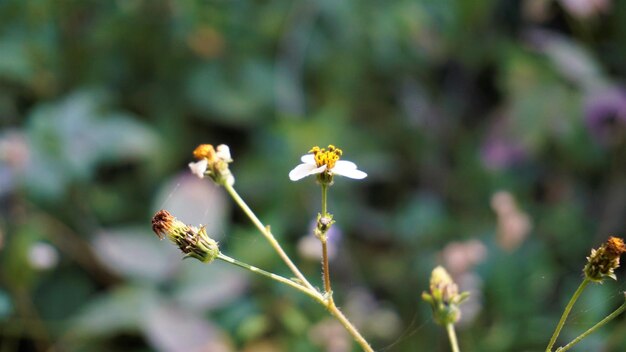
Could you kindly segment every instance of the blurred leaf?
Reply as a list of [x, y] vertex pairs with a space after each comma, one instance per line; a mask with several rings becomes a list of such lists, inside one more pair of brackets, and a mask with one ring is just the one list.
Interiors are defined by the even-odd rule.
[[137, 331], [142, 324], [145, 316], [153, 307], [158, 306], [162, 302], [157, 293], [152, 289], [148, 287], [136, 286], [124, 286], [101, 295], [95, 298], [88, 304], [82, 308], [80, 313], [75, 317], [70, 325], [72, 333], [79, 337], [85, 338], [102, 337], [114, 335], [119, 333]]
[[217, 261], [208, 265], [187, 259], [182, 265], [181, 269], [176, 278], [176, 289], [173, 295], [174, 300], [181, 304], [198, 311], [211, 310], [223, 307], [233, 302], [242, 296], [246, 292], [247, 284], [247, 274], [243, 269], [233, 266], [221, 261]]
[[214, 64], [208, 64], [195, 69], [190, 77], [188, 91], [189, 99], [193, 106], [211, 113], [210, 117], [223, 123], [244, 126], [265, 119], [263, 112], [271, 106], [273, 97], [272, 90], [267, 87], [273, 87], [273, 73], [270, 65], [260, 62], [248, 61], [235, 68], [221, 67]]
[[398, 235], [404, 240], [410, 243], [420, 241], [425, 236], [433, 238], [441, 232], [446, 220], [445, 210], [440, 200], [434, 195], [424, 194], [420, 194], [413, 197], [407, 204], [403, 206], [401, 212], [397, 214], [396, 221], [396, 227]]
[[142, 323], [142, 327], [147, 338], [150, 342], [157, 350], [167, 352], [179, 352], [200, 351], [223, 352], [234, 351], [226, 335], [222, 332], [212, 323], [193, 314], [189, 311], [172, 304], [165, 303], [153, 306], [144, 318]]
[[3, 55], [0, 55], [0, 78], [7, 78], [18, 82], [25, 83], [32, 79], [34, 72], [33, 62], [29, 58], [26, 38], [20, 36], [20, 33], [15, 31], [9, 31], [0, 36], [0, 51]]
[[109, 97], [98, 91], [83, 90], [76, 92], [57, 102], [40, 104], [30, 114], [27, 133], [32, 154], [25, 180], [28, 189], [35, 194], [54, 198], [61, 196], [70, 181], [88, 179], [92, 174], [96, 165], [102, 161], [120, 161], [124, 162], [152, 156], [158, 146], [156, 137], [149, 127], [142, 124], [129, 115], [118, 112], [108, 112]]
[[6, 320], [8, 316], [12, 313], [13, 309], [13, 305], [11, 299], [9, 295], [6, 291], [2, 290], [0, 290], [0, 322], [2, 322]]
[[95, 236], [93, 243], [94, 251], [102, 263], [115, 272], [132, 279], [141, 281], [160, 282], [171, 276], [180, 263], [182, 257], [177, 248], [166, 240], [159, 241], [155, 234], [151, 233], [148, 223], [145, 227], [112, 229], [105, 230]]
[[572, 39], [554, 32], [536, 30], [530, 33], [531, 39], [538, 47], [552, 62], [555, 69], [568, 79], [586, 89], [598, 84], [605, 80], [601, 69], [596, 60], [587, 49]]

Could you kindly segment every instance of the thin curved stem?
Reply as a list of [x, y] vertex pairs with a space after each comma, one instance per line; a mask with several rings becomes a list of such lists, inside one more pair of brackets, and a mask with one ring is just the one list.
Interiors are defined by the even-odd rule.
[[[264, 236], [297, 278], [300, 282], [295, 281], [266, 271], [244, 263], [222, 254], [217, 258], [280, 282], [296, 289], [308, 295], [324, 306], [344, 327], [365, 352], [375, 352], [355, 327], [336, 306], [330, 294], [324, 296], [315, 288], [309, 282], [286, 254], [269, 229], [263, 224], [231, 185], [225, 184], [224, 186], [228, 193], [250, 219], [257, 228]], [[325, 286], [328, 289], [326, 293], [330, 293], [330, 278], [328, 268], [328, 261], [327, 250], [323, 250], [323, 254]], [[326, 206], [326, 186], [323, 186], [322, 205], [322, 211], [323, 215], [327, 215]]]
[[460, 352], [456, 335], [455, 329], [453, 324], [447, 324], [446, 327], [451, 346], [453, 352]]
[[329, 311], [344, 327], [352, 336], [365, 352], [375, 352], [369, 344], [359, 332], [345, 316], [334, 303], [330, 297], [329, 298], [327, 307]]
[[271, 279], [282, 283], [292, 287], [310, 296], [316, 300], [322, 302], [324, 301], [323, 297], [315, 290], [311, 290], [303, 285], [281, 276], [264, 270], [240, 261], [226, 255], [220, 252], [216, 258], [224, 261], [238, 266]]
[[583, 333], [566, 345], [557, 349], [556, 352], [565, 352], [592, 333], [606, 324], [612, 320], [626, 310], [626, 302], [625, 302], [613, 312], [606, 317], [595, 325]]
[[285, 263], [296, 277], [300, 280], [305, 287], [312, 291], [317, 291], [304, 276], [284, 251], [271, 232], [268, 227], [264, 226], [262, 222], [258, 218], [236, 191], [233, 186], [226, 183], [224, 187], [232, 198], [239, 206], [263, 235]]
[[548, 345], [545, 352], [551, 352], [554, 345], [573, 306], [583, 291], [590, 282], [589, 278], [585, 278], [579, 286], [568, 303], [557, 325]]

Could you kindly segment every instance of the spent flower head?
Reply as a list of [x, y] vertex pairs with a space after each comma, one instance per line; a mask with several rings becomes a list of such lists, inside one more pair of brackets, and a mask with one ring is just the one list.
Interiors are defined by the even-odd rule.
[[584, 268], [583, 271], [586, 277], [592, 281], [602, 283], [605, 277], [609, 277], [615, 280], [617, 279], [614, 273], [614, 270], [619, 267], [621, 254], [626, 253], [626, 246], [624, 243], [623, 239], [616, 237], [611, 237], [597, 249], [592, 249], [590, 256], [587, 257], [587, 263]]
[[192, 257], [206, 263], [213, 261], [220, 253], [217, 242], [209, 237], [204, 227], [197, 228], [192, 226], [189, 226], [180, 221], [166, 210], [159, 210], [154, 216], [152, 220], [152, 229], [160, 239], [167, 238], [179, 247], [182, 252], [186, 254], [185, 257]]
[[339, 175], [354, 179], [362, 179], [366, 177], [366, 173], [357, 169], [357, 165], [352, 162], [340, 159], [343, 153], [342, 150], [330, 144], [327, 148], [321, 148], [317, 146], [313, 147], [308, 154], [301, 157], [301, 164], [297, 165], [289, 174], [291, 181], [297, 181], [307, 176], [313, 175], [317, 175], [318, 181], [323, 184], [332, 184], [334, 174]]
[[433, 311], [433, 315], [434, 319], [438, 324], [442, 325], [455, 324], [460, 318], [460, 312], [459, 305], [469, 296], [469, 292], [465, 292], [459, 293], [458, 287], [446, 270], [442, 267], [438, 265], [432, 272], [430, 280], [430, 291], [422, 293], [422, 299], [430, 304]]
[[193, 174], [203, 179], [205, 175], [210, 177], [215, 182], [220, 185], [224, 185], [226, 184], [233, 185], [235, 181], [228, 164], [233, 161], [231, 157], [229, 146], [222, 144], [215, 148], [210, 144], [201, 144], [193, 152], [194, 157], [199, 161], [189, 163], [189, 167]]

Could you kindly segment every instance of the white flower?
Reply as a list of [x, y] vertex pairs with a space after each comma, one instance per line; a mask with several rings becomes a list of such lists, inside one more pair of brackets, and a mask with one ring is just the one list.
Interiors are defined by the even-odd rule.
[[230, 150], [228, 146], [224, 144], [222, 144], [216, 147], [216, 157], [228, 163], [232, 162], [233, 160], [232, 161]]
[[[366, 173], [357, 169], [357, 165], [352, 162], [343, 160], [338, 160], [341, 153], [341, 151], [333, 147], [329, 146], [329, 150], [312, 148], [313, 154], [307, 154], [301, 157], [302, 164], [297, 165], [289, 174], [289, 178], [293, 181], [297, 181], [307, 176], [324, 173], [325, 172], [331, 176], [334, 175], [339, 175], [354, 179], [362, 179], [366, 177]], [[339, 151], [338, 153], [334, 151]]]
[[190, 162], [188, 165], [192, 173], [201, 179], [204, 178], [208, 165], [208, 161], [207, 159], [203, 159], [197, 162]]

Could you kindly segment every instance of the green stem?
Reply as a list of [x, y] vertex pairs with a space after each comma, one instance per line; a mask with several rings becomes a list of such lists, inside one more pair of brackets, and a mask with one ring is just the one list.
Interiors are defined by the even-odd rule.
[[551, 352], [553, 347], [568, 316], [573, 306], [583, 291], [590, 282], [589, 278], [585, 278], [579, 286], [568, 303], [561, 317], [546, 349], [546, 352]]
[[[252, 266], [234, 259], [222, 254], [218, 255], [218, 259], [223, 260], [290, 286], [310, 296], [327, 308], [330, 313], [339, 321], [361, 347], [366, 352], [375, 352], [369, 344], [354, 326], [337, 307], [329, 294], [325, 297], [320, 294], [318, 290], [314, 288], [299, 270], [287, 255], [268, 228], [264, 226], [258, 218], [247, 205], [231, 185], [225, 184], [224, 186], [228, 193], [246, 214], [257, 228], [265, 237], [286, 264], [296, 276], [300, 283], [288, 279]], [[327, 215], [326, 208], [326, 186], [323, 186], [323, 190], [322, 199], [323, 199], [322, 210], [323, 215]], [[323, 260], [327, 269], [328, 266], [328, 258], [326, 253]], [[329, 279], [328, 270], [324, 270], [324, 276]], [[330, 282], [327, 288], [330, 289]]]
[[558, 348], [555, 352], [565, 352], [592, 333], [606, 324], [626, 310], [626, 301], [621, 306], [617, 308], [614, 312], [610, 314], [602, 320], [592, 327], [579, 336], [563, 347]]
[[327, 308], [332, 315], [339, 321], [352, 336], [354, 340], [358, 343], [365, 352], [375, 352], [372, 348], [355, 327], [351, 323], [339, 309], [335, 304], [329, 296]]
[[323, 217], [327, 215], [327, 195], [328, 185], [323, 183], [321, 184], [322, 192], [322, 198], [321, 203], [322, 201], [322, 206], [321, 213]]
[[453, 352], [460, 352], [454, 326], [454, 324], [450, 323], [446, 325], [446, 328], [450, 342], [451, 346]]
[[[328, 253], [327, 244], [327, 238], [326, 233], [323, 233], [320, 239], [322, 246], [322, 269], [325, 293], [327, 294], [329, 301], [332, 300], [331, 291], [332, 291], [330, 278], [329, 265]], [[321, 187], [322, 189], [322, 199], [321, 214], [322, 218], [327, 217], [327, 195], [328, 185], [322, 183]]]
[[323, 297], [316, 291], [308, 288], [298, 283], [284, 277], [264, 270], [240, 261], [226, 255], [219, 253], [216, 258], [224, 261], [238, 266], [271, 279], [282, 283], [292, 287], [310, 296], [316, 300], [323, 303], [324, 301]]
[[233, 199], [236, 202], [257, 228], [263, 235], [285, 263], [296, 277], [300, 280], [305, 287], [312, 291], [317, 291], [315, 289], [286, 254], [271, 232], [268, 227], [264, 226], [263, 224], [236, 191], [233, 186], [226, 183], [224, 187]]

